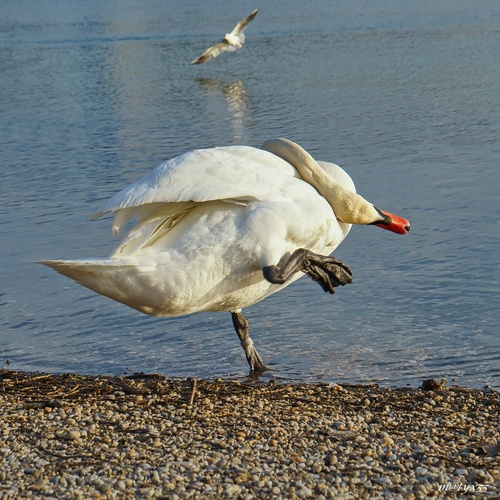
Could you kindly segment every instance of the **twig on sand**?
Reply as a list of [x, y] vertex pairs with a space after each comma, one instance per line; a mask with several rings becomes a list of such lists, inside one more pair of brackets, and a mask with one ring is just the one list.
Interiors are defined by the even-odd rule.
[[196, 389], [197, 381], [198, 380], [194, 379], [193, 380], [192, 390], [189, 403], [189, 406], [192, 406], [194, 401]]

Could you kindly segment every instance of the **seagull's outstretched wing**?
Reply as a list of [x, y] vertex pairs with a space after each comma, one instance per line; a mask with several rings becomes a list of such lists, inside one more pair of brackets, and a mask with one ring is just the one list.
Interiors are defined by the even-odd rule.
[[209, 48], [204, 52], [197, 58], [190, 63], [193, 64], [201, 64], [207, 62], [216, 57], [223, 52], [229, 50], [236, 50], [231, 46], [224, 40]]
[[238, 22], [231, 32], [232, 33], [227, 34], [223, 40], [215, 45], [209, 48], [197, 58], [190, 63], [193, 64], [201, 64], [207, 62], [221, 54], [222, 52], [229, 51], [235, 51], [242, 47], [245, 41], [245, 37], [243, 32], [247, 26], [255, 17], [257, 15], [258, 9], [256, 9], [248, 16]]
[[243, 19], [239, 21], [233, 29], [230, 34], [236, 36], [237, 36], [242, 33], [250, 22], [255, 18], [257, 14], [259, 9], [255, 9], [250, 15]]

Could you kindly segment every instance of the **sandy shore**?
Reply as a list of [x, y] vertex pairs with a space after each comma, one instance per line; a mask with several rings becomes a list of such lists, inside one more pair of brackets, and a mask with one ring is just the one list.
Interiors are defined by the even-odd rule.
[[26, 373], [4, 370], [0, 374], [0, 498], [66, 498], [70, 499], [107, 498], [251, 498], [425, 498], [433, 496], [451, 498], [500, 497], [500, 392], [443, 386], [432, 389], [382, 389], [376, 386], [296, 385], [255, 382], [173, 380], [160, 376], [138, 374], [131, 377], [96, 377]]

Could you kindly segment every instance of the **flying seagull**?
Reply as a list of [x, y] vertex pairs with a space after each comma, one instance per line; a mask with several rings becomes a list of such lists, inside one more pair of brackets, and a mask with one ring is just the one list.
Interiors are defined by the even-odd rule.
[[245, 39], [244, 31], [248, 24], [254, 19], [257, 14], [259, 9], [256, 9], [247, 17], [239, 21], [231, 32], [225, 35], [223, 40], [215, 45], [209, 48], [197, 58], [190, 63], [193, 64], [201, 64], [207, 62], [216, 57], [223, 52], [228, 51], [232, 52], [240, 49], [244, 45]]

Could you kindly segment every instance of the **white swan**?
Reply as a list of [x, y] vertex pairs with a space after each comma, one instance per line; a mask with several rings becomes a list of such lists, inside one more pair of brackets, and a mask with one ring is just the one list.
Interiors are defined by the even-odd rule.
[[137, 216], [137, 222], [121, 241], [108, 259], [50, 260], [41, 262], [97, 292], [145, 313], [156, 316], [175, 316], [204, 311], [231, 311], [234, 325], [252, 371], [264, 371], [265, 367], [248, 334], [248, 323], [241, 313], [241, 309], [251, 305], [278, 291], [306, 273], [326, 290], [334, 294], [334, 287], [351, 282], [351, 270], [344, 264], [328, 255], [346, 238], [352, 224], [372, 224], [404, 235], [410, 228], [407, 220], [378, 209], [355, 192], [354, 184], [346, 172], [333, 163], [317, 162], [297, 144], [284, 139], [269, 140], [259, 149], [243, 146], [234, 146], [192, 151], [165, 162], [138, 181], [118, 193], [102, 206], [94, 218], [114, 211], [114, 231], [119, 232], [132, 217]]
[[241, 49], [245, 42], [245, 36], [243, 32], [249, 23], [254, 19], [258, 12], [257, 8], [247, 17], [239, 21], [230, 33], [225, 35], [222, 41], [204, 51], [200, 56], [191, 62], [191, 64], [201, 64], [207, 62], [221, 54], [222, 52], [229, 51], [235, 51]]

